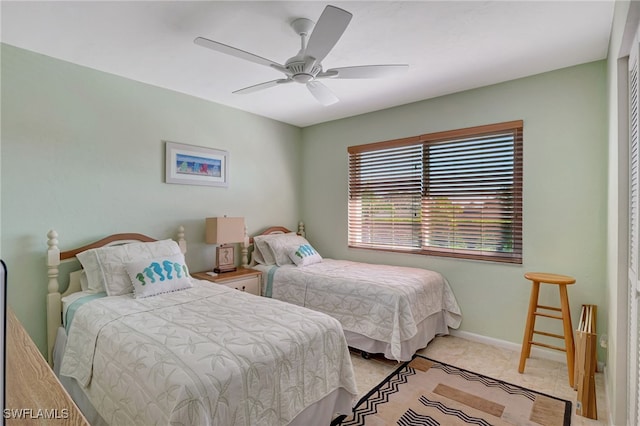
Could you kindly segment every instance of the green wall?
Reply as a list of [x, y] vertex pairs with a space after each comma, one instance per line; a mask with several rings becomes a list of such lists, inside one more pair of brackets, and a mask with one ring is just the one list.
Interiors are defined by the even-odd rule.
[[[1, 170], [1, 235], [2, 255], [9, 269], [8, 301], [40, 349], [45, 351], [45, 298], [47, 286], [45, 259], [48, 229], [58, 231], [61, 249], [70, 249], [113, 233], [141, 232], [157, 238], [174, 237], [178, 226], [184, 224], [189, 247], [186, 260], [194, 272], [212, 267], [215, 247], [204, 244], [204, 218], [218, 215], [245, 216], [250, 233], [279, 222], [294, 228], [299, 218], [300, 129], [295, 127], [215, 104], [204, 100], [89, 69], [3, 44], [1, 48], [2, 119]], [[164, 184], [164, 140], [227, 150], [230, 156], [229, 188]]]
[[[46, 233], [51, 228], [58, 230], [61, 249], [71, 248], [115, 232], [142, 232], [158, 238], [173, 237], [178, 224], [185, 225], [190, 244], [187, 259], [193, 271], [211, 267], [215, 247], [204, 244], [204, 217], [226, 214], [246, 217], [250, 233], [278, 223], [293, 227], [299, 218], [306, 221], [308, 238], [324, 256], [437, 269], [450, 281], [465, 316], [460, 330], [520, 344], [531, 285], [522, 276], [525, 271], [542, 270], [574, 275], [578, 281], [569, 294], [575, 323], [582, 303], [599, 304], [599, 331], [606, 330], [607, 307], [605, 301], [606, 262], [607, 150], [606, 64], [601, 61], [301, 129], [195, 98], [89, 69], [2, 44], [2, 141], [0, 154], [2, 254], [10, 269], [9, 302], [42, 351], [45, 347]], [[347, 249], [347, 146], [516, 119], [524, 119], [524, 265], [511, 265]], [[229, 150], [231, 171], [229, 188], [164, 184], [164, 140]], [[542, 303], [557, 304], [555, 288], [542, 291]]]
[[[582, 303], [598, 304], [598, 331], [606, 332], [607, 307], [605, 303], [606, 256], [607, 109], [606, 104], [606, 63], [599, 61], [478, 89], [314, 126], [303, 129], [302, 162], [304, 166], [302, 204], [308, 237], [323, 256], [419, 267], [437, 270], [448, 279], [461, 306], [463, 314], [462, 331], [521, 344], [531, 284], [522, 277], [526, 271], [547, 271], [575, 276], [577, 284], [569, 288], [572, 317], [576, 325]], [[347, 192], [348, 146], [518, 119], [524, 120], [524, 259], [522, 266], [352, 249], [347, 248]], [[541, 290], [541, 304], [558, 305], [557, 287], [551, 286]], [[560, 331], [560, 324], [547, 324], [540, 327]]]

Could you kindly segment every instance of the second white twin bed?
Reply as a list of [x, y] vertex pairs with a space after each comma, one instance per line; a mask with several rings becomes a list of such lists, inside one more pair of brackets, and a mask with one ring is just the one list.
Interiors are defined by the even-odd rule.
[[340, 321], [349, 345], [366, 353], [382, 353], [389, 359], [407, 361], [437, 335], [447, 335], [450, 328], [457, 328], [461, 321], [461, 312], [453, 293], [446, 279], [439, 273], [425, 269], [363, 263], [322, 258], [305, 238], [282, 227], [273, 227], [254, 237], [253, 268], [263, 271], [263, 295], [328, 314]]

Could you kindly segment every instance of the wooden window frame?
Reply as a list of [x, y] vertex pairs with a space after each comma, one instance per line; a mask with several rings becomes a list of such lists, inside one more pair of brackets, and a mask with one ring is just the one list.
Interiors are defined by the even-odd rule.
[[348, 247], [507, 263], [522, 264], [523, 120], [506, 122], [428, 134], [349, 147], [349, 180]]

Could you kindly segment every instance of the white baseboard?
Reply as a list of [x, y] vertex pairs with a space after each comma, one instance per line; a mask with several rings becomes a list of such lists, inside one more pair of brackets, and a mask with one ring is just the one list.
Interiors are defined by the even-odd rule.
[[[486, 344], [514, 351], [520, 353], [522, 346], [519, 344], [473, 333], [457, 330], [450, 330], [450, 335], [472, 341]], [[531, 352], [531, 356], [533, 356], [558, 362], [560, 362], [566, 365], [566, 355], [561, 352], [536, 347], [532, 347]]]

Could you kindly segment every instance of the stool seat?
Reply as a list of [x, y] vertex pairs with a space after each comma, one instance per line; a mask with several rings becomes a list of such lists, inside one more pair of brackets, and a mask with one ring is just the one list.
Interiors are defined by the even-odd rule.
[[573, 284], [576, 282], [575, 278], [569, 276], [557, 274], [537, 272], [529, 272], [524, 274], [525, 278], [532, 281], [536, 281], [541, 283], [554, 284], [563, 284], [568, 285]]
[[[532, 345], [542, 346], [547, 348], [566, 352], [569, 381], [570, 386], [574, 387], [574, 356], [575, 350], [573, 336], [573, 330], [566, 286], [576, 283], [575, 278], [569, 276], [557, 274], [541, 272], [529, 272], [524, 274], [525, 278], [532, 281], [532, 287], [528, 313], [522, 347], [519, 367], [518, 371], [523, 374], [527, 358], [529, 358]], [[538, 304], [539, 291], [541, 283], [545, 284], [558, 285], [560, 296], [560, 307], [545, 306]], [[563, 335], [535, 330], [535, 319], [539, 316], [563, 321]], [[560, 339], [564, 340], [565, 346], [561, 347], [534, 341], [533, 338], [534, 334]], [[560, 314], [553, 314], [543, 311], [550, 311], [559, 312]]]

